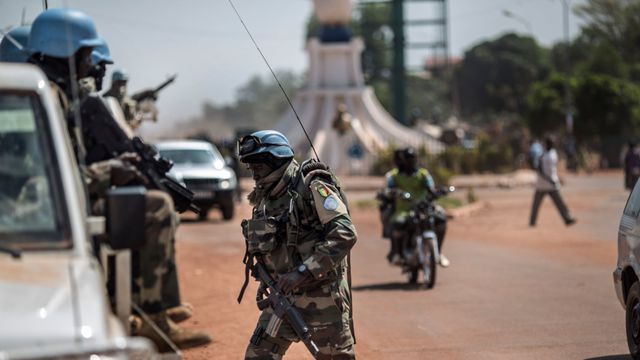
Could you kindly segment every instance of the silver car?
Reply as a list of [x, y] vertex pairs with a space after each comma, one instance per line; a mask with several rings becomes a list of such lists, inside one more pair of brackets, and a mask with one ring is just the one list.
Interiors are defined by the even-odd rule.
[[224, 158], [213, 144], [205, 141], [183, 140], [179, 141], [166, 141], [155, 144], [159, 154], [163, 157], [173, 161], [174, 165], [169, 174], [182, 183], [194, 193], [194, 202], [201, 210], [199, 216], [200, 220], [205, 220], [211, 208], [216, 207], [220, 209], [224, 220], [232, 220], [234, 213], [234, 196], [237, 186], [237, 180], [234, 171], [226, 165]]
[[617, 267], [613, 274], [615, 287], [618, 298], [626, 312], [626, 330], [628, 346], [633, 359], [640, 359], [640, 282], [638, 281], [640, 270], [640, 222], [639, 216], [640, 212], [640, 181], [635, 186], [627, 201], [619, 226], [618, 237], [618, 256]]

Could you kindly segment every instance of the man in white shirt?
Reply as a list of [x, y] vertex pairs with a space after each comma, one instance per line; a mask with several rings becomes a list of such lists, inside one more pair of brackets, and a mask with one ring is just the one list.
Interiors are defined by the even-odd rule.
[[577, 221], [572, 217], [559, 192], [560, 182], [557, 173], [557, 168], [558, 156], [554, 146], [554, 139], [551, 137], [545, 137], [545, 152], [540, 158], [537, 171], [538, 176], [536, 186], [531, 212], [530, 221], [531, 228], [536, 225], [537, 216], [540, 205], [545, 195], [549, 194], [567, 226], [574, 224]]

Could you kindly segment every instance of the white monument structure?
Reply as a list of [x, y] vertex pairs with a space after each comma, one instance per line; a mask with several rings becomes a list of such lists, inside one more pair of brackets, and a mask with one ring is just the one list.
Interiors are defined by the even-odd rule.
[[[385, 110], [376, 97], [372, 88], [365, 85], [361, 65], [361, 54], [364, 48], [362, 39], [352, 37], [347, 25], [351, 16], [352, 0], [314, 0], [315, 13], [322, 26], [320, 37], [311, 38], [306, 46], [309, 56], [309, 69], [307, 83], [296, 95], [293, 104], [312, 141], [321, 161], [326, 162], [337, 174], [363, 174], [368, 172], [379, 150], [386, 149], [389, 145], [423, 147], [430, 153], [440, 153], [443, 149], [443, 144], [423, 132], [413, 130], [400, 124]], [[284, 133], [298, 152], [303, 153], [311, 150], [303, 131], [299, 125], [292, 110], [288, 110], [275, 128]], [[342, 115], [337, 117], [339, 108]]]

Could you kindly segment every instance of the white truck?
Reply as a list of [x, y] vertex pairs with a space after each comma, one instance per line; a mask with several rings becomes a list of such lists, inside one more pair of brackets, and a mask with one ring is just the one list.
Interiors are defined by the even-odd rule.
[[[0, 323], [0, 359], [155, 359], [160, 357], [147, 339], [129, 337], [123, 322], [112, 313], [107, 296], [103, 271], [93, 251], [92, 237], [109, 232], [109, 237], [118, 238], [128, 219], [124, 216], [106, 221], [104, 217], [87, 216], [88, 202], [58, 101], [54, 96], [45, 75], [36, 67], [25, 64], [0, 64]], [[126, 204], [129, 199], [120, 196], [120, 204]], [[130, 206], [139, 206], [139, 197]], [[121, 229], [113, 229], [113, 224], [119, 225]]]

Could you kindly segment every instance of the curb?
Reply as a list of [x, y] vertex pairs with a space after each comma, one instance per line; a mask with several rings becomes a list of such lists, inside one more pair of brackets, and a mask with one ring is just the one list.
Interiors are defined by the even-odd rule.
[[488, 203], [484, 201], [478, 201], [471, 204], [448, 210], [447, 211], [447, 217], [453, 219], [470, 216], [484, 209], [489, 207]]

